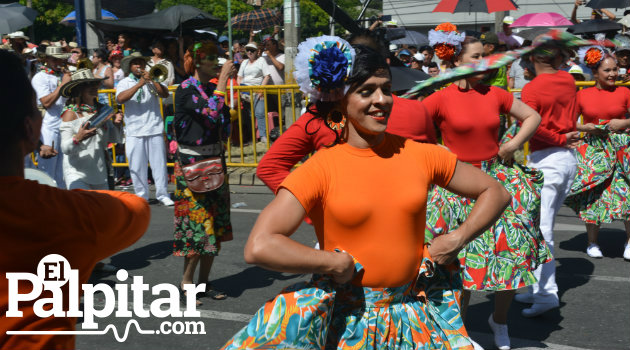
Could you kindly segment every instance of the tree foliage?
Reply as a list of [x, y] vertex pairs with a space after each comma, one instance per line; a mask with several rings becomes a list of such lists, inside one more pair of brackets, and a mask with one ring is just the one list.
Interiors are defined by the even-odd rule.
[[[195, 7], [212, 15], [222, 20], [228, 21], [227, 10], [227, 0], [214, 0], [210, 1], [206, 0], [162, 0], [157, 7], [161, 10], [176, 5], [186, 4]], [[250, 11], [254, 9], [252, 6], [241, 0], [231, 0], [231, 15], [234, 16], [240, 13]]]
[[[300, 38], [304, 38], [322, 35], [330, 33], [329, 18], [331, 17], [312, 0], [300, 0]], [[361, 4], [359, 0], [339, 0], [335, 1], [338, 6], [349, 14], [351, 18], [356, 18], [360, 12]], [[283, 0], [267, 0], [262, 7], [277, 8], [282, 8]], [[338, 24], [335, 28], [335, 34], [342, 35], [346, 31]]]
[[[35, 38], [31, 38], [31, 41], [38, 42], [44, 39], [55, 40], [63, 38], [69, 41], [75, 36], [75, 32], [74, 27], [67, 27], [58, 23], [75, 8], [71, 5], [57, 0], [32, 0], [32, 8], [38, 12], [38, 15], [35, 20], [34, 25]], [[26, 0], [19, 0], [19, 3], [26, 6]]]

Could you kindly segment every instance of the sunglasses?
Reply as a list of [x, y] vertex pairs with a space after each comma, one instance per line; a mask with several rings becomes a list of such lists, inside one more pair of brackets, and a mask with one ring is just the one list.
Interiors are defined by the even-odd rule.
[[245, 50], [248, 52], [255, 52], [258, 50], [254, 49], [248, 48]]
[[81, 54], [80, 53], [82, 52], [78, 51], [71, 51], [71, 53]]

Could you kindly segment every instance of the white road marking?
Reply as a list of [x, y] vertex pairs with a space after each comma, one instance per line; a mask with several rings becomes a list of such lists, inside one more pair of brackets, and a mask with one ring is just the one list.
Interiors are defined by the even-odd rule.
[[[510, 337], [512, 348], [517, 348], [521, 350], [530, 350], [543, 348], [547, 350], [591, 350], [586, 348], [573, 347], [571, 346], [518, 338]], [[246, 323], [250, 321], [254, 315], [210, 310], [198, 309], [201, 315], [200, 319], [214, 319], [238, 322]], [[494, 348], [493, 335], [492, 333], [469, 332], [469, 335], [477, 342], [485, 348], [488, 349]], [[95, 305], [100, 307], [104, 306], [103, 300], [95, 300]], [[151, 309], [149, 304], [143, 304], [143, 308], [147, 310]], [[133, 309], [133, 303], [129, 301], [129, 309]], [[163, 305], [162, 310], [168, 310], [167, 306]]]
[[261, 213], [262, 210], [258, 209], [243, 209], [233, 208], [232, 207], [231, 212], [248, 213], [254, 213], [258, 214]]

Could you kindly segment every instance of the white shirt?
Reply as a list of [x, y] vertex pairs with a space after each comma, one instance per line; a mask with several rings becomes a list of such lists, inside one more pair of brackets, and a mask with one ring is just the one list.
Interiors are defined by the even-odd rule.
[[[272, 82], [269, 84], [276, 85], [284, 85], [284, 69], [279, 72], [268, 55], [263, 56], [267, 65], [267, 68], [270, 75]], [[283, 64], [285, 63], [285, 53], [280, 53], [275, 56], [276, 60]]]
[[[37, 103], [41, 108], [41, 103], [40, 99], [52, 93], [60, 83], [59, 77], [43, 72], [38, 72], [31, 81], [31, 83], [37, 95]], [[42, 129], [46, 129], [52, 131], [57, 131], [61, 123], [61, 114], [66, 101], [66, 98], [60, 96], [46, 111], [42, 124]], [[54, 133], [42, 133], [42, 143], [46, 145], [51, 145], [53, 140], [52, 135]]]
[[264, 77], [270, 74], [266, 63], [264, 58], [260, 57], [256, 61], [252, 63], [249, 59], [243, 61], [239, 69], [238, 76], [243, 77], [241, 85], [253, 85], [257, 86], [261, 85]]
[[121, 80], [125, 78], [124, 72], [122, 69], [118, 69], [118, 71], [115, 71], [113, 75], [114, 81], [114, 88], [116, 88], [118, 84]]
[[175, 72], [173, 64], [168, 60], [166, 59], [162, 59], [157, 62], [155, 62], [151, 59], [147, 61], [147, 63], [146, 70], [149, 71], [154, 65], [159, 64], [164, 65], [167, 69], [168, 73], [166, 79], [162, 84], [166, 86], [169, 86], [173, 84], [175, 77]]
[[66, 184], [70, 184], [78, 179], [92, 185], [107, 184], [107, 162], [105, 153], [109, 142], [122, 142], [122, 136], [121, 131], [110, 121], [108, 121], [98, 128], [95, 135], [76, 144], [72, 140], [73, 135], [77, 134], [81, 125], [88, 120], [93, 115], [87, 115], [68, 122], [61, 122], [60, 130], [61, 138], [61, 150], [64, 154], [63, 161], [63, 171]]
[[[125, 125], [125, 135], [134, 137], [147, 136], [162, 134], [163, 130], [163, 121], [161, 114], [158, 96], [154, 95], [148, 87], [144, 84], [131, 99], [124, 103], [125, 113], [124, 121]], [[121, 92], [128, 90], [137, 84], [132, 77], [132, 72], [130, 75], [119, 82], [116, 91], [116, 99]], [[142, 96], [139, 102], [137, 100], [138, 96]], [[140, 94], [142, 89], [145, 94]]]

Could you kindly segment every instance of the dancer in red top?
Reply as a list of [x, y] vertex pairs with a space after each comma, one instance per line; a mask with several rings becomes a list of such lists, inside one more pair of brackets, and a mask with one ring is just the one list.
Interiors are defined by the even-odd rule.
[[[288, 176], [292, 168], [305, 157], [323, 146], [332, 145], [335, 140], [335, 131], [326, 126], [325, 122], [312, 113], [314, 109], [304, 114], [277, 140], [262, 158], [257, 169], [257, 176], [275, 193], [279, 184]], [[420, 142], [429, 143], [436, 143], [435, 130], [431, 120], [427, 117], [425, 108], [420, 101], [404, 99], [392, 95], [394, 103], [387, 128], [387, 132]]]
[[[596, 82], [596, 86], [579, 91], [577, 95], [578, 111], [582, 112], [582, 124], [577, 125], [577, 129], [587, 133], [582, 144], [578, 146], [576, 154], [578, 162], [577, 176], [565, 203], [573, 208], [586, 225], [588, 240], [587, 254], [593, 258], [602, 258], [603, 254], [597, 243], [598, 234], [601, 223], [609, 223], [615, 220], [624, 220], [628, 240], [630, 240], [630, 185], [628, 178], [630, 167], [628, 147], [630, 140], [628, 133], [630, 120], [625, 117], [630, 111], [630, 89], [614, 86], [618, 76], [617, 61], [602, 47], [587, 47], [580, 50], [582, 61], [592, 69]], [[626, 241], [623, 257], [630, 261], [630, 247]]]
[[[529, 158], [531, 167], [541, 170], [544, 174], [544, 184], [541, 194], [541, 202], [540, 229], [552, 254], [554, 249], [553, 230], [555, 216], [569, 192], [576, 173], [576, 158], [573, 150], [579, 141], [579, 135], [576, 128], [577, 107], [575, 81], [569, 73], [557, 70], [561, 63], [565, 61], [566, 57], [562, 49], [551, 44], [543, 44], [530, 58], [534, 65], [536, 77], [522, 89], [522, 100], [541, 114], [542, 121], [530, 143], [531, 154]], [[555, 280], [555, 262], [553, 258], [536, 271], [538, 282], [529, 288], [529, 293], [517, 295], [516, 301], [533, 303], [532, 307], [524, 309], [521, 314], [526, 317], [534, 317], [559, 306], [558, 289]]]
[[[422, 102], [440, 130], [444, 144], [457, 155], [459, 160], [474, 164], [503, 184], [513, 197], [512, 205], [507, 208], [497, 223], [468, 245], [459, 255], [460, 262], [463, 268], [464, 292], [463, 310], [466, 310], [471, 290], [495, 291], [495, 309], [488, 321], [495, 335], [494, 339], [498, 349], [510, 349], [510, 341], [507, 330], [507, 314], [516, 289], [536, 283], [533, 272], [537, 266], [549, 258], [549, 252], [537, 227], [537, 218], [539, 211], [539, 191], [542, 184], [542, 177], [540, 173], [517, 164], [511, 164], [513, 154], [535, 131], [540, 121], [538, 113], [502, 89], [481, 84], [484, 75], [479, 75], [457, 81], [448, 87], [431, 95]], [[468, 216], [472, 202], [464, 198], [436, 187], [431, 194], [430, 204], [435, 209], [427, 213], [427, 239], [447, 232]], [[473, 37], [466, 37], [460, 48], [454, 45], [457, 49], [452, 58], [456, 66], [480, 61], [483, 53], [483, 47], [480, 41]], [[500, 114], [509, 114], [522, 122], [522, 126], [511, 141], [499, 145]]]

